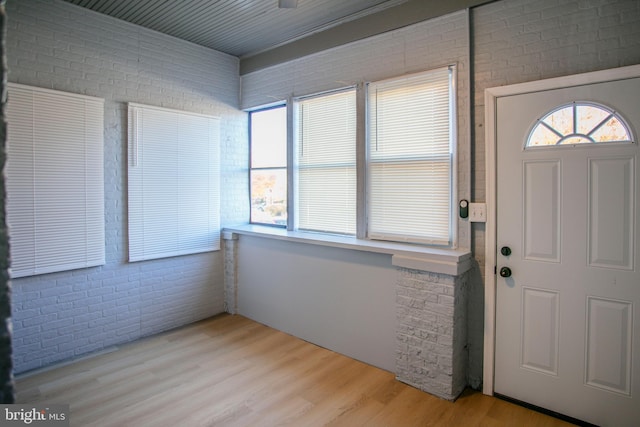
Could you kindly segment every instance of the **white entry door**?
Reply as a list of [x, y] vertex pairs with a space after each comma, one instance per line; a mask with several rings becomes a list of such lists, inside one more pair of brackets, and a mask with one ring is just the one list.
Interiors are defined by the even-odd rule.
[[[496, 103], [497, 207], [497, 254], [495, 360], [494, 392], [597, 425], [622, 427], [640, 425], [640, 206], [639, 156], [638, 139], [640, 131], [640, 79], [636, 78], [501, 97]], [[619, 141], [623, 127], [621, 120], [627, 123], [633, 142], [606, 142], [607, 138]]]

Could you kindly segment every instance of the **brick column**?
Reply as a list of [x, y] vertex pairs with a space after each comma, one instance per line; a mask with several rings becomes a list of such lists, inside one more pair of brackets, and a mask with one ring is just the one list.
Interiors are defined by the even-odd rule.
[[467, 383], [467, 332], [466, 321], [467, 299], [467, 273], [457, 276], [453, 276], [404, 268], [397, 268], [396, 304], [397, 324], [396, 376], [398, 380], [447, 400], [455, 400], [464, 389]]
[[224, 249], [224, 305], [225, 311], [231, 314], [237, 314], [237, 285], [238, 281], [237, 260], [237, 249], [238, 235], [231, 232], [223, 231]]

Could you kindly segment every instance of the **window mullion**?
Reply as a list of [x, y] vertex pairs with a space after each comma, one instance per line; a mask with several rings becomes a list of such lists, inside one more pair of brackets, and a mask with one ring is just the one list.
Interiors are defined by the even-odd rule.
[[293, 230], [297, 228], [298, 219], [297, 212], [297, 207], [298, 203], [297, 196], [297, 156], [295, 148], [295, 142], [297, 138], [297, 126], [294, 122], [295, 113], [294, 109], [296, 108], [293, 101], [293, 97], [291, 95], [287, 98], [286, 105], [287, 147], [287, 164], [289, 165], [287, 173], [287, 201], [288, 199], [287, 212], [288, 217], [287, 226], [287, 230]]
[[367, 229], [366, 214], [366, 157], [367, 159], [366, 148], [367, 105], [366, 101], [367, 95], [364, 83], [359, 83], [356, 88], [356, 187], [356, 237], [362, 239], [366, 238]]

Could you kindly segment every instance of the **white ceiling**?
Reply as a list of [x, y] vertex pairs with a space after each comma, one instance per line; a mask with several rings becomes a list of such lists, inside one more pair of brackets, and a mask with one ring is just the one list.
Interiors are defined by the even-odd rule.
[[298, 0], [296, 9], [278, 8], [278, 0], [70, 0], [63, 0], [71, 3], [182, 39], [239, 57], [250, 56], [303, 37], [404, 3], [409, 0]]

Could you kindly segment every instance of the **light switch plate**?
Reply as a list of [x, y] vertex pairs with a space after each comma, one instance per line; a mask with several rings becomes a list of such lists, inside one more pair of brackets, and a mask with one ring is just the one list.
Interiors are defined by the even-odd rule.
[[469, 203], [469, 222], [486, 222], [486, 203]]

